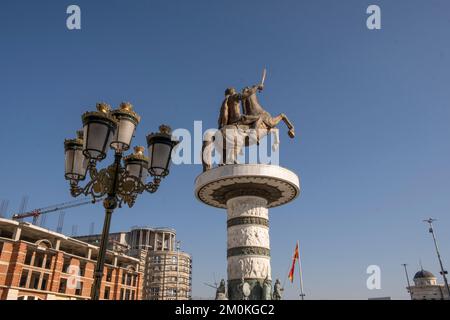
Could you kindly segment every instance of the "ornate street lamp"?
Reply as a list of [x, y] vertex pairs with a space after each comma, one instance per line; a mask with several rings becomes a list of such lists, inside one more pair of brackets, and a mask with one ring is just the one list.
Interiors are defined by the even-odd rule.
[[[131, 208], [134, 204], [138, 195], [145, 191], [152, 193], [156, 192], [162, 179], [169, 174], [169, 168], [172, 150], [179, 143], [172, 138], [170, 127], [161, 124], [159, 133], [152, 133], [147, 136], [147, 142], [149, 153], [148, 159], [144, 154], [145, 147], [134, 147], [134, 153], [123, 158], [123, 152], [128, 150], [137, 125], [140, 120], [140, 116], [134, 112], [131, 103], [122, 103], [118, 110], [111, 110], [110, 106], [104, 103], [97, 103], [97, 111], [84, 113], [82, 117], [83, 131], [79, 131], [76, 139], [65, 140], [65, 178], [70, 181], [70, 187], [71, 195], [75, 197], [80, 195], [91, 196], [94, 202], [102, 198], [105, 211], [105, 218], [94, 277], [91, 297], [93, 301], [99, 299], [100, 289], [108, 240], [111, 218], [114, 209], [125, 203]], [[114, 163], [103, 169], [97, 171], [97, 163], [105, 159], [109, 148], [115, 150], [115, 158]], [[84, 187], [79, 187], [79, 182], [85, 180], [87, 173], [90, 179]], [[149, 174], [153, 177], [153, 181], [147, 183], [146, 180]]]

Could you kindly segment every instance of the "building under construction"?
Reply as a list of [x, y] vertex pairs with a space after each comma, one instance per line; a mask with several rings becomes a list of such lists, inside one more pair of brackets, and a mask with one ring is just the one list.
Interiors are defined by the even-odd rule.
[[[0, 300], [87, 300], [91, 298], [91, 289], [94, 279], [94, 270], [98, 255], [99, 247], [29, 223], [0, 218]], [[143, 275], [140, 264], [140, 260], [111, 250], [107, 250], [104, 271], [105, 275], [102, 280], [101, 287], [101, 299], [110, 300], [142, 300]]]
[[[139, 259], [140, 268], [144, 273], [144, 278], [142, 284], [142, 299], [149, 300], [186, 300], [191, 299], [192, 269], [192, 257], [187, 253], [180, 251], [180, 242], [176, 240], [176, 230], [169, 228], [134, 227], [128, 232], [109, 233], [108, 249], [116, 253]], [[95, 203], [89, 199], [81, 199], [57, 204], [27, 211], [26, 206], [29, 197], [24, 197], [19, 211], [11, 216], [12, 219], [22, 223], [24, 219], [32, 218], [32, 225], [38, 225], [42, 226], [46, 215], [53, 212], [60, 212], [58, 221], [57, 234], [62, 232], [64, 220], [64, 210]], [[77, 236], [78, 225], [72, 225], [72, 238], [96, 246], [100, 245], [101, 234], [93, 234], [94, 225], [91, 223], [89, 235], [83, 236]], [[2, 201], [0, 208], [0, 214], [4, 217], [8, 206], [8, 201]]]
[[[180, 251], [180, 242], [176, 240], [176, 230], [168, 228], [134, 227], [128, 232], [124, 232], [110, 233], [108, 249], [126, 254], [133, 257], [140, 259], [141, 266], [144, 271], [143, 292], [142, 298], [146, 300], [186, 300], [191, 299], [192, 277], [192, 257], [187, 253]], [[79, 240], [93, 244], [98, 244], [101, 238], [101, 234], [76, 237]]]

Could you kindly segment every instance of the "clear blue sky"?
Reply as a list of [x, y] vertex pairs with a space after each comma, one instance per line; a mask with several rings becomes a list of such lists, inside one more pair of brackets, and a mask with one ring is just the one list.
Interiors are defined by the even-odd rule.
[[[342, 299], [388, 296], [406, 300], [405, 279], [401, 263], [409, 263], [411, 276], [417, 270], [419, 258], [426, 269], [439, 274], [430, 236], [422, 219], [431, 216], [440, 219], [436, 225], [444, 261], [450, 269], [450, 125], [450, 4], [447, 0], [421, 1], [312, 1], [1, 1], [0, 3], [0, 100], [2, 104], [0, 175], [0, 200], [9, 199], [11, 209], [17, 211], [22, 195], [30, 195], [29, 209], [71, 200], [64, 176], [63, 139], [72, 136], [81, 124], [81, 113], [94, 108], [97, 100], [117, 105], [122, 101], [131, 101], [143, 118], [137, 132], [135, 144], [144, 144], [146, 134], [164, 122], [175, 128], [192, 128], [194, 120], [204, 120], [204, 127], [214, 127], [225, 88], [231, 85], [239, 88], [259, 81], [262, 68], [267, 65], [268, 76], [261, 102], [272, 113], [285, 112], [296, 125], [298, 138], [290, 141], [282, 128], [281, 165], [298, 173], [302, 182], [302, 194], [294, 203], [271, 210], [272, 276], [285, 280], [296, 240], [300, 239], [306, 292], [309, 298]], [[202, 166], [175, 166], [157, 194], [140, 196], [134, 208], [117, 210], [113, 217], [112, 231], [126, 230], [133, 225], [168, 226], [175, 228], [184, 250], [194, 255], [193, 296], [212, 297], [215, 291], [203, 284], [226, 276], [226, 212], [205, 206], [193, 197], [193, 183]], [[70, 235], [72, 224], [79, 224], [79, 234], [88, 233], [91, 222], [95, 222], [95, 231], [100, 233], [103, 216], [102, 207], [97, 205], [67, 210], [64, 231]], [[382, 30], [370, 32], [366, 27], [366, 7], [377, 3], [382, 9]], [[66, 30], [66, 7], [77, 3], [82, 9], [82, 31]], [[382, 289], [370, 291], [366, 288], [366, 267], [372, 264], [381, 266]], [[286, 298], [296, 299], [298, 284], [286, 284]], [[47, 226], [56, 228], [58, 214], [47, 217]]]

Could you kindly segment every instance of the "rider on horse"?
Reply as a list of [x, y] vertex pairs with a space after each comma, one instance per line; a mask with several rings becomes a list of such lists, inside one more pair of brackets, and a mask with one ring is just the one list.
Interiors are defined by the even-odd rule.
[[250, 125], [252, 129], [260, 129], [263, 123], [268, 129], [274, 126], [271, 123], [272, 116], [266, 111], [263, 108], [259, 103], [256, 93], [263, 90], [264, 86], [262, 85], [256, 85], [251, 87], [246, 87], [242, 90], [243, 104], [243, 111], [244, 115], [240, 117], [241, 119], [240, 123]]
[[[221, 129], [226, 126], [231, 125], [249, 125], [251, 129], [256, 129], [260, 128], [263, 122], [269, 128], [271, 125], [271, 117], [269, 113], [265, 111], [259, 103], [256, 94], [259, 91], [263, 90], [263, 85], [257, 85], [250, 87], [245, 87], [242, 91], [242, 93], [237, 93], [234, 88], [228, 88], [225, 92], [225, 98], [222, 104], [218, 121], [218, 128]], [[243, 115], [241, 115], [240, 104], [241, 100], [243, 105]]]

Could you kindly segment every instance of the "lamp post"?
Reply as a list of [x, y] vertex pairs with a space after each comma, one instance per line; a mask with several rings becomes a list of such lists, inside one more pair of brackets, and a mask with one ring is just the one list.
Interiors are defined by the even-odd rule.
[[434, 242], [435, 248], [440, 266], [441, 270], [441, 274], [443, 278], [445, 286], [446, 289], [450, 300], [450, 288], [448, 283], [447, 276], [446, 276], [448, 272], [444, 269], [443, 264], [439, 250], [433, 226], [433, 222], [437, 220], [433, 218], [432, 218], [427, 219], [422, 221], [425, 222], [429, 224], [429, 231], [432, 235], [432, 237]]
[[[144, 155], [145, 147], [135, 147], [133, 154], [124, 157], [124, 152], [129, 149], [136, 128], [140, 120], [140, 116], [134, 112], [131, 103], [122, 103], [117, 110], [111, 110], [110, 106], [104, 103], [97, 103], [97, 111], [87, 112], [82, 115], [83, 130], [77, 132], [77, 138], [65, 140], [65, 177], [70, 183], [71, 195], [75, 197], [80, 195], [91, 196], [93, 202], [102, 199], [105, 210], [105, 217], [91, 295], [92, 300], [99, 299], [102, 278], [112, 214], [115, 209], [125, 203], [131, 208], [134, 204], [137, 196], [145, 191], [152, 193], [157, 191], [162, 179], [168, 175], [171, 158], [171, 152], [178, 142], [172, 139], [170, 127], [163, 125], [159, 126], [160, 132], [147, 135], [147, 145], [149, 153], [149, 158]], [[105, 159], [109, 148], [114, 150], [114, 163], [105, 168], [97, 171], [97, 163]], [[86, 179], [88, 173], [91, 180], [83, 187], [79, 187], [79, 182]], [[148, 173], [153, 177], [153, 182], [146, 183]]]

